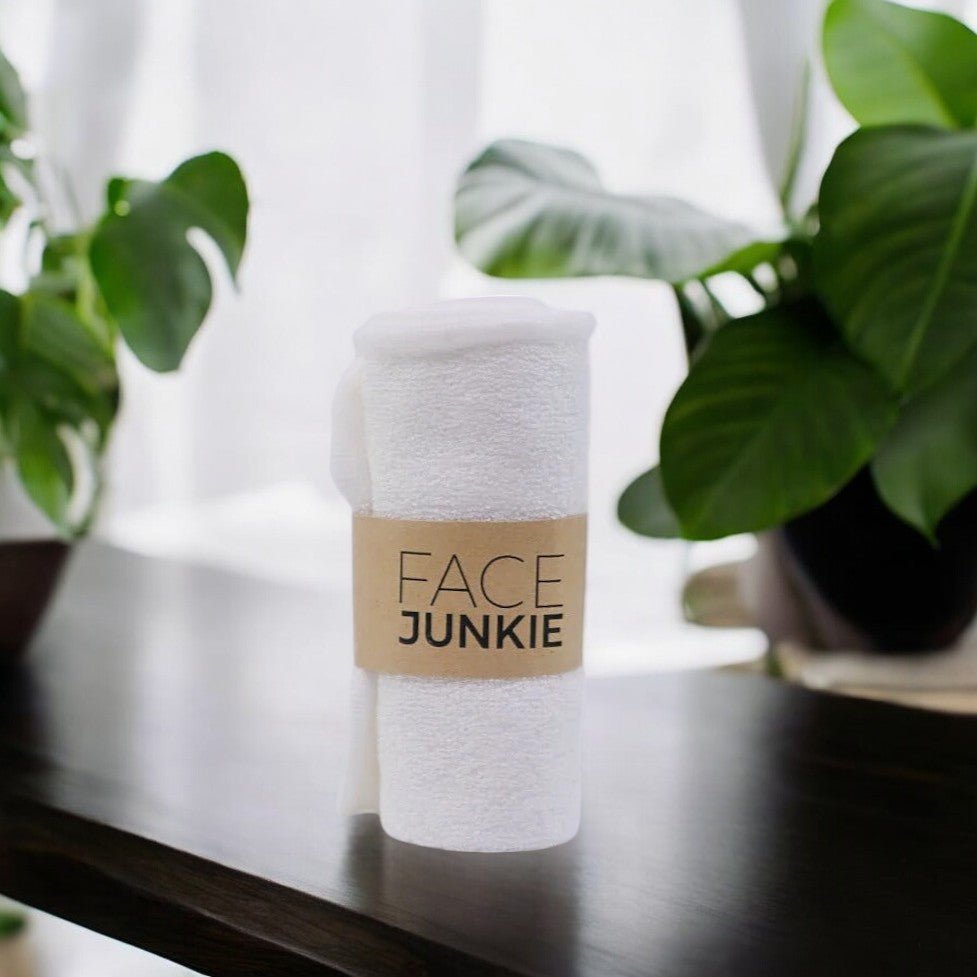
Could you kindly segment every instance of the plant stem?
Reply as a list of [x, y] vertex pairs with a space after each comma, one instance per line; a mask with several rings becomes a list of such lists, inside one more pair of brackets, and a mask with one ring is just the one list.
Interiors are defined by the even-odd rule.
[[687, 360], [690, 365], [696, 350], [705, 337], [705, 331], [693, 302], [685, 293], [682, 285], [671, 285], [672, 289], [676, 299], [679, 309]]
[[710, 287], [707, 281], [704, 278], [700, 283], [709, 301], [716, 319], [714, 328], [717, 328], [731, 319], [731, 315]]
[[754, 291], [764, 300], [769, 300], [769, 294], [760, 283], [753, 274], [745, 273], [743, 277]]
[[783, 216], [788, 224], [792, 224], [791, 209], [791, 202], [801, 159], [806, 141], [808, 107], [811, 75], [810, 62], [805, 61], [798, 98], [798, 103], [795, 109], [787, 166], [779, 191], [778, 196]]

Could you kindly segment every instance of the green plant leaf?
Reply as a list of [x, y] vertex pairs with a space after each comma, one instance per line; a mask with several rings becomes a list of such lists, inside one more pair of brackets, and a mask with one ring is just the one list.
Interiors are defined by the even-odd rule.
[[904, 406], [894, 427], [882, 441], [873, 461], [872, 470], [879, 493], [891, 510], [933, 540], [940, 519], [977, 484], [977, 350], [962, 360], [943, 381], [923, 391]]
[[236, 280], [246, 241], [249, 204], [247, 190], [243, 176], [235, 161], [225, 153], [212, 152], [188, 160], [178, 166], [165, 182], [168, 189], [179, 194], [188, 213], [190, 226], [201, 228], [214, 240], [222, 252], [232, 277]]
[[104, 346], [101, 338], [89, 324], [79, 317], [68, 303], [43, 295], [28, 293], [22, 297], [22, 340], [23, 348], [45, 360], [57, 369], [71, 376], [82, 388], [91, 393], [117, 389], [118, 382], [112, 350]]
[[67, 303], [46, 296], [29, 293], [21, 297], [0, 291], [0, 406], [6, 405], [8, 410], [23, 402], [41, 410], [53, 423], [64, 424], [80, 430], [91, 421], [97, 426], [100, 444], [104, 444], [118, 408], [119, 388], [113, 353], [103, 347], [90, 328]]
[[31, 404], [22, 402], [15, 406], [13, 438], [18, 474], [23, 487], [32, 500], [63, 533], [70, 533], [69, 512], [74, 483], [73, 472], [69, 455], [53, 421]]
[[[21, 206], [23, 202], [16, 189], [16, 184], [12, 185], [9, 176], [9, 171], [16, 170], [28, 185], [36, 186], [33, 161], [22, 158], [15, 153], [11, 145], [12, 141], [23, 133], [26, 122], [9, 116], [6, 112], [18, 109], [16, 96], [19, 84], [12, 68], [0, 52], [0, 227], [4, 227], [10, 218]], [[11, 90], [12, 81], [15, 90]], [[23, 91], [19, 97], [23, 100]], [[13, 97], [13, 103], [8, 102]]]
[[660, 468], [656, 466], [638, 477], [623, 492], [618, 502], [617, 514], [620, 522], [635, 533], [655, 538], [677, 538], [681, 536], [681, 529], [665, 495]]
[[927, 127], [903, 126], [860, 130], [839, 146], [823, 180], [820, 201], [821, 228], [814, 243], [815, 282], [852, 348], [882, 372], [896, 388], [912, 393], [941, 377], [977, 342], [977, 132], [944, 131]]
[[880, 377], [846, 351], [821, 307], [811, 300], [769, 309], [730, 323], [716, 333], [668, 408], [661, 437], [661, 468], [668, 499], [687, 538], [707, 539], [773, 527], [822, 503], [851, 478], [870, 457], [876, 445], [894, 420], [897, 404]]
[[9, 170], [17, 171], [27, 184], [36, 188], [36, 179], [33, 161], [22, 158], [16, 154], [7, 139], [17, 133], [4, 130], [6, 123], [1, 110], [0, 112], [0, 226], [5, 225], [13, 213], [22, 205], [23, 201], [9, 181]]
[[14, 367], [19, 352], [20, 342], [20, 318], [21, 312], [19, 299], [7, 291], [0, 289], [0, 376]]
[[703, 271], [699, 277], [706, 278], [728, 272], [732, 272], [743, 275], [752, 274], [761, 265], [774, 263], [784, 253], [785, 241], [752, 241], [749, 244], [727, 255], [719, 262]]
[[0, 227], [3, 227], [22, 204], [20, 197], [11, 188], [2, 167], [4, 152], [0, 145]]
[[12, 458], [28, 495], [66, 538], [86, 533], [95, 514], [102, 484], [100, 459], [119, 406], [119, 386], [114, 359], [114, 346], [104, 318], [97, 313], [94, 288], [80, 236], [55, 238], [44, 251], [41, 274], [32, 281], [30, 291], [19, 297], [0, 291], [0, 415], [4, 432], [0, 452], [5, 458]]
[[960, 22], [945, 14], [912, 9], [882, 0], [833, 0], [825, 15], [823, 43], [826, 68], [838, 98], [861, 125], [870, 126], [904, 123], [918, 123], [949, 127], [973, 127], [977, 119], [977, 36]]
[[44, 411], [46, 415], [59, 423], [81, 430], [90, 422], [95, 425], [99, 433], [99, 444], [103, 445], [107, 438], [118, 409], [118, 389], [96, 393], [91, 393], [83, 388], [69, 375], [52, 367], [49, 362], [33, 354], [23, 353], [19, 359], [13, 379], [19, 394]]
[[0, 909], [0, 940], [4, 940], [13, 938], [25, 929], [27, 922], [26, 916], [23, 913], [9, 909]]
[[99, 432], [99, 443], [104, 444], [116, 415], [119, 403], [119, 381], [112, 348], [106, 347], [95, 326], [82, 319], [68, 303], [45, 295], [28, 292], [21, 299], [20, 354], [17, 365], [17, 381], [26, 395], [52, 417], [80, 430], [88, 420], [93, 421]]
[[27, 128], [27, 100], [17, 72], [1, 51], [0, 53], [0, 140], [8, 142], [24, 133]]
[[462, 254], [483, 272], [504, 278], [539, 278], [620, 275], [680, 282], [697, 276], [753, 242], [756, 235], [743, 225], [710, 214], [673, 198], [618, 195], [605, 190], [592, 166], [579, 154], [567, 149], [517, 140], [495, 142], [470, 164], [459, 181], [455, 198], [455, 236]]
[[212, 300], [212, 285], [207, 266], [187, 239], [188, 232], [196, 227], [206, 233], [220, 248], [232, 277], [236, 276], [246, 240], [248, 208], [247, 189], [237, 164], [224, 153], [211, 153], [186, 161], [161, 183], [113, 180], [107, 192], [111, 209], [96, 228], [89, 252], [92, 271], [110, 316], [115, 320], [128, 346], [145, 365], [160, 372], [176, 369], [208, 311]]

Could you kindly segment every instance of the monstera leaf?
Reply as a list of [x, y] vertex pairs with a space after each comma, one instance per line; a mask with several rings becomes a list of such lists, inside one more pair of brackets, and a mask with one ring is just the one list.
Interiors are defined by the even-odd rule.
[[74, 474], [69, 454], [55, 424], [29, 401], [16, 401], [7, 417], [20, 481], [30, 498], [62, 532], [70, 533], [69, 510], [74, 488]]
[[212, 283], [206, 264], [186, 237], [193, 228], [205, 232], [220, 249], [232, 277], [236, 276], [247, 234], [248, 196], [241, 172], [230, 156], [215, 152], [189, 159], [160, 183], [115, 179], [109, 186], [109, 212], [97, 228], [89, 249], [91, 268], [110, 317], [116, 322], [128, 346], [144, 364], [157, 371], [175, 370], [208, 312], [212, 297]]
[[901, 390], [912, 393], [939, 379], [977, 344], [977, 132], [950, 131], [918, 126], [900, 126], [859, 130], [839, 147], [823, 181], [820, 202], [821, 229], [815, 242], [815, 273], [818, 286], [851, 346]]
[[661, 464], [665, 491], [686, 538], [708, 539], [775, 526], [825, 501], [865, 463], [895, 418], [896, 401], [880, 378], [845, 349], [819, 305], [811, 300], [773, 308], [727, 324], [718, 331], [697, 361], [667, 411], [661, 438]]
[[29, 256], [39, 252], [41, 259], [23, 296], [0, 291], [0, 464], [15, 468], [28, 495], [67, 538], [85, 532], [94, 515], [101, 486], [101, 461], [120, 402], [114, 349], [120, 335], [145, 365], [160, 371], [176, 369], [211, 305], [212, 284], [208, 266], [194, 246], [197, 232], [212, 240], [234, 278], [238, 272], [247, 233], [248, 194], [237, 163], [220, 152], [190, 158], [160, 183], [119, 179], [109, 182], [106, 213], [96, 223], [53, 232], [38, 175], [28, 137], [27, 99], [15, 69], [0, 52], [0, 229], [27, 200], [39, 202], [24, 222]]
[[953, 128], [973, 126], [977, 120], [977, 36], [960, 22], [942, 13], [916, 10], [881, 0], [834, 0], [827, 10], [824, 26], [824, 58], [831, 82], [841, 102], [861, 125], [870, 126], [903, 123], [922, 123]]
[[12, 143], [27, 130], [27, 99], [16, 70], [0, 51], [0, 225], [4, 224], [21, 204], [21, 199], [8, 181], [7, 169], [17, 169], [28, 182], [32, 182], [32, 163], [15, 154]]
[[[118, 407], [118, 382], [112, 350], [99, 343], [69, 304], [45, 295], [27, 294], [19, 297], [0, 291], [0, 425], [4, 438], [3, 453], [12, 457], [26, 493], [64, 535], [69, 536], [79, 531], [90, 517], [94, 497], [74, 511], [76, 482], [82, 481], [98, 489], [97, 452], [103, 447]], [[70, 435], [79, 449], [72, 457], [65, 438]], [[82, 465], [88, 469], [86, 479], [76, 479]]]
[[112, 348], [104, 346], [90, 324], [81, 319], [68, 303], [29, 292], [20, 298], [20, 352], [17, 364], [17, 378], [21, 388], [58, 421], [80, 428], [88, 418], [94, 422], [98, 430], [98, 444], [104, 443], [117, 411], [119, 400], [119, 382]]
[[480, 270], [499, 277], [532, 278], [620, 275], [681, 282], [720, 267], [729, 256], [752, 244], [757, 236], [743, 225], [707, 213], [687, 203], [672, 198], [618, 195], [604, 189], [594, 168], [576, 151], [517, 140], [504, 140], [489, 146], [462, 174], [455, 196], [455, 235], [461, 252]]

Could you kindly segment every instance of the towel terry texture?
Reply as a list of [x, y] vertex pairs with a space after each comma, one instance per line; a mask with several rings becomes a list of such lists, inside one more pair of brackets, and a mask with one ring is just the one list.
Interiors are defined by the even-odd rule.
[[[555, 518], [586, 512], [588, 415], [588, 340], [594, 324], [590, 314], [552, 309], [532, 299], [483, 299], [453, 301], [371, 319], [355, 334], [356, 359], [340, 387], [335, 404], [332, 467], [337, 484], [356, 512], [401, 519], [464, 521], [510, 521]], [[580, 808], [580, 726], [582, 671], [525, 679], [463, 679], [380, 675], [356, 668], [352, 681], [353, 721], [347, 775], [339, 803], [344, 813], [378, 812], [385, 830], [395, 838], [423, 845], [465, 851], [511, 851], [546, 847], [571, 839], [578, 829]]]

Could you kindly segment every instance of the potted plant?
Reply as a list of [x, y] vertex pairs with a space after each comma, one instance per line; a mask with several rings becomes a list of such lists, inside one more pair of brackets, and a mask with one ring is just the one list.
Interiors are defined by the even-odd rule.
[[[814, 641], [829, 646], [854, 644], [885, 650], [915, 650], [951, 644], [977, 612], [977, 154], [977, 35], [949, 16], [876, 0], [832, 0], [823, 23], [823, 57], [834, 91], [860, 127], [834, 151], [816, 202], [797, 211], [790, 204], [805, 128], [799, 125], [782, 194], [783, 226], [777, 234], [763, 235], [675, 199], [610, 194], [585, 159], [569, 150], [519, 141], [496, 142], [479, 155], [461, 176], [456, 195], [456, 238], [461, 252], [481, 270], [501, 277], [637, 276], [671, 283], [679, 310], [691, 367], [667, 412], [660, 437], [660, 462], [623, 491], [618, 512], [625, 526], [649, 536], [707, 540], [745, 532], [760, 533], [780, 579], [802, 605]], [[737, 276], [756, 294], [756, 309], [745, 315], [730, 313], [718, 290], [724, 276]]]
[[51, 169], [37, 155], [28, 126], [27, 99], [14, 68], [0, 53], [0, 244], [28, 255], [27, 285], [16, 294], [0, 289], [0, 657], [22, 650], [51, 594], [70, 543], [87, 532], [96, 513], [103, 482], [103, 457], [121, 401], [115, 351], [121, 341], [149, 368], [159, 372], [176, 370], [211, 306], [212, 284], [209, 269], [187, 237], [195, 228], [212, 238], [234, 278], [247, 240], [248, 194], [239, 167], [230, 157], [217, 151], [186, 160], [161, 182], [116, 178], [107, 183], [104, 212], [92, 223], [78, 225], [66, 233], [55, 229], [50, 200], [55, 196]]

